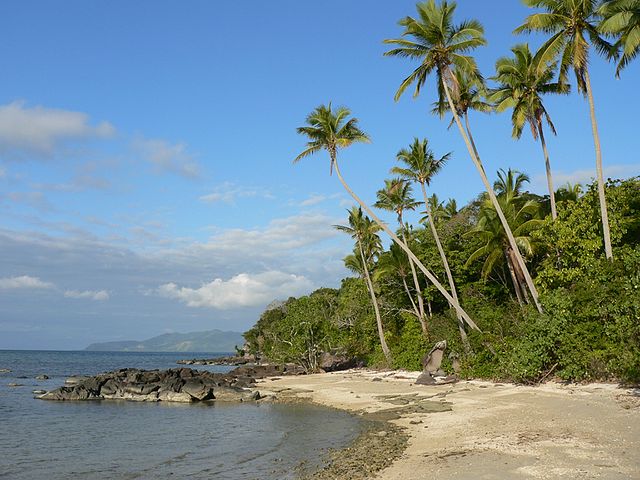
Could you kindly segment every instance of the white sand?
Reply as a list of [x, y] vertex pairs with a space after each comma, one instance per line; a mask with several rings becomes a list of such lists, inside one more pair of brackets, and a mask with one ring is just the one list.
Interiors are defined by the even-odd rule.
[[640, 479], [640, 390], [618, 388], [612, 384], [566, 385], [550, 383], [535, 387], [475, 381], [465, 381], [450, 385], [422, 386], [413, 384], [417, 372], [380, 372], [352, 370], [346, 372], [267, 379], [259, 387], [262, 393], [273, 392], [281, 396], [292, 395], [309, 399], [317, 403], [354, 412], [376, 412], [399, 407], [380, 395], [414, 395], [400, 398], [414, 402], [421, 399], [452, 403], [452, 411], [433, 413], [419, 413], [405, 414], [394, 422], [406, 428], [410, 436], [408, 448], [392, 466], [380, 472], [375, 478], [383, 480], [470, 479]]

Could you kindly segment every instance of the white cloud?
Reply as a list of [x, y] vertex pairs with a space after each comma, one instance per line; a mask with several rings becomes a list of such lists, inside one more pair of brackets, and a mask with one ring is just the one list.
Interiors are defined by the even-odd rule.
[[30, 207], [44, 212], [48, 212], [54, 210], [53, 206], [42, 192], [33, 191], [31, 192], [10, 192], [4, 195], [0, 195], [0, 199], [4, 198], [16, 204], [26, 205]]
[[90, 299], [96, 301], [107, 301], [110, 297], [109, 293], [105, 290], [93, 291], [86, 290], [88, 291], [68, 290], [64, 292], [64, 297], [68, 298], [79, 299]]
[[[596, 178], [595, 165], [593, 169], [586, 169], [576, 170], [572, 172], [552, 171], [554, 187], [556, 189], [567, 183], [576, 184], [576, 183], [587, 184], [592, 182]], [[604, 165], [603, 172], [605, 178], [620, 179], [640, 175], [640, 164], [622, 164], [605, 166]], [[536, 191], [547, 192], [546, 174], [539, 174], [534, 177], [532, 183], [532, 190]]]
[[163, 284], [158, 288], [158, 292], [161, 296], [180, 300], [190, 307], [209, 307], [223, 310], [244, 307], [252, 307], [265, 305], [276, 298], [294, 296], [309, 292], [314, 288], [312, 282], [303, 276], [276, 271], [270, 271], [257, 274], [240, 273], [227, 280], [218, 278], [197, 288], [180, 287], [174, 283]]
[[60, 144], [66, 141], [74, 139], [78, 140], [96, 137], [111, 137], [115, 132], [115, 128], [107, 122], [103, 122], [95, 126], [89, 125], [89, 117], [85, 113], [65, 110], [47, 108], [40, 106], [26, 107], [23, 102], [16, 101], [7, 105], [0, 106], [0, 152], [7, 152], [18, 155], [18, 159], [26, 153], [48, 156], [52, 155]]
[[138, 138], [133, 141], [133, 148], [141, 153], [146, 160], [153, 164], [159, 171], [175, 173], [188, 178], [196, 178], [200, 176], [200, 169], [198, 164], [190, 153], [187, 152], [187, 146], [183, 143], [171, 144], [164, 140], [160, 139], [150, 139]]
[[53, 288], [54, 284], [42, 281], [40, 278], [26, 275], [12, 277], [0, 278], [0, 289], [46, 289]]
[[224, 182], [224, 183], [214, 188], [211, 193], [198, 197], [201, 201], [209, 203], [222, 202], [233, 205], [238, 198], [260, 197], [266, 199], [271, 199], [275, 198], [268, 190], [256, 187], [243, 187], [230, 182]]

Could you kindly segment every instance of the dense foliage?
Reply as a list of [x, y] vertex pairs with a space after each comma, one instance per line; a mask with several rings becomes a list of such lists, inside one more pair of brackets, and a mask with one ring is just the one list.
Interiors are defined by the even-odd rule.
[[[486, 241], [477, 228], [490, 206], [482, 196], [453, 215], [447, 214], [439, 201], [438, 231], [460, 294], [461, 302], [483, 332], [468, 331], [472, 351], [466, 352], [457, 327], [455, 312], [421, 276], [421, 285], [428, 308], [428, 333], [424, 335], [401, 276], [411, 277], [406, 256], [401, 256], [396, 246], [380, 253], [372, 265], [374, 283], [394, 368], [420, 369], [420, 359], [433, 343], [444, 339], [448, 341], [450, 355], [460, 359], [464, 374], [468, 376], [534, 382], [552, 375], [569, 380], [615, 379], [631, 382], [640, 381], [640, 178], [623, 181], [608, 182], [607, 194], [615, 259], [612, 263], [604, 257], [601, 235], [597, 227], [599, 212], [596, 185], [591, 185], [581, 197], [571, 199], [559, 192], [558, 220], [552, 221], [547, 212], [548, 200], [522, 191], [511, 201], [539, 207], [533, 214], [539, 219], [530, 232], [532, 250], [527, 260], [541, 293], [544, 313], [540, 313], [523, 299], [519, 305], [506, 255], [498, 255], [490, 272], [486, 275], [485, 258], [472, 259]], [[291, 299], [264, 312], [254, 327], [244, 334], [253, 352], [274, 361], [300, 363], [310, 370], [316, 369], [321, 352], [336, 352], [359, 358], [371, 365], [385, 365], [376, 328], [376, 321], [365, 281], [361, 278], [346, 278], [339, 289], [320, 289], [307, 296]], [[419, 227], [412, 230], [411, 248], [437, 276], [445, 276], [429, 227]], [[415, 290], [410, 281], [406, 284], [413, 295]], [[448, 357], [444, 367], [452, 368]]]

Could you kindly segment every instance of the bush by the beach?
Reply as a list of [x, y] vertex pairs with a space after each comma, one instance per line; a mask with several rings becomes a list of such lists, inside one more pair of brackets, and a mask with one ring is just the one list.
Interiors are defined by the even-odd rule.
[[[535, 282], [540, 290], [544, 313], [540, 314], [532, 305], [518, 302], [504, 259], [499, 256], [488, 275], [483, 274], [484, 259], [468, 260], [482, 245], [483, 238], [475, 233], [483, 207], [482, 196], [446, 219], [439, 219], [438, 228], [458, 290], [462, 305], [481, 329], [482, 333], [467, 329], [471, 350], [467, 351], [460, 337], [455, 314], [433, 287], [422, 282], [425, 303], [432, 313], [427, 319], [428, 332], [425, 336], [397, 272], [377, 268], [389, 251], [380, 253], [372, 269], [385, 337], [391, 352], [392, 368], [421, 369], [421, 358], [436, 341], [447, 340], [448, 350], [461, 360], [462, 376], [528, 382], [534, 382], [553, 377], [571, 381], [614, 380], [631, 383], [640, 381], [640, 181], [636, 178], [623, 181], [610, 181], [606, 189], [614, 252], [614, 262], [604, 259], [600, 228], [597, 192], [593, 184], [583, 194], [558, 201], [558, 218], [555, 222], [547, 215], [548, 199], [523, 192], [522, 201], [534, 202], [539, 207], [537, 227], [526, 233], [534, 251], [527, 259]], [[275, 361], [300, 363], [313, 370], [316, 358], [324, 351], [339, 351], [375, 366], [388, 366], [381, 349], [369, 293], [363, 278], [346, 278], [339, 289], [321, 289], [308, 296], [290, 299], [275, 308], [268, 309], [245, 336], [253, 352]], [[429, 269], [442, 279], [445, 275], [429, 228], [414, 230], [410, 246]], [[452, 369], [445, 356], [444, 369]]]

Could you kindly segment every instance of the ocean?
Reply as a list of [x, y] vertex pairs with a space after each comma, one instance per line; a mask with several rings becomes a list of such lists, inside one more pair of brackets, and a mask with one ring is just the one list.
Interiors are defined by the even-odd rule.
[[[60, 479], [181, 479], [268, 480], [296, 478], [301, 464], [311, 468], [321, 465], [328, 448], [343, 448], [359, 434], [363, 425], [357, 418], [343, 412], [306, 404], [195, 404], [143, 403], [118, 401], [54, 402], [34, 399], [33, 389], [51, 390], [63, 384], [65, 378], [74, 375], [90, 375], [125, 367], [151, 369], [176, 368], [177, 359], [211, 357], [212, 354], [184, 353], [138, 353], [71, 351], [0, 351], [0, 369], [11, 369], [9, 373], [0, 373], [0, 479], [30, 480], [37, 478]], [[194, 366], [194, 368], [224, 372], [230, 368], [222, 366]], [[49, 376], [49, 380], [35, 380], [41, 373]], [[9, 387], [8, 383], [19, 383], [23, 386]]]

